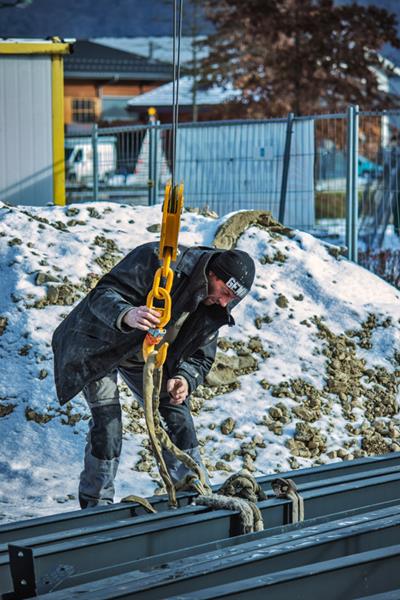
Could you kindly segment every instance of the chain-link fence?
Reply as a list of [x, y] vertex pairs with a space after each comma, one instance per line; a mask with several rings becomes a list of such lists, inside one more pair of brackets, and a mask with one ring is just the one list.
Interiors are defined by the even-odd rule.
[[[381, 113], [359, 112], [355, 106], [343, 114], [296, 117], [291, 114], [283, 119], [227, 121], [181, 124], [178, 133], [175, 178], [185, 183], [185, 206], [190, 207], [207, 207], [221, 215], [244, 209], [270, 210], [274, 216], [286, 224], [312, 233], [333, 243], [346, 245], [353, 260], [360, 258], [367, 265], [381, 252], [400, 252], [399, 233], [400, 217], [400, 112], [390, 111]], [[107, 200], [135, 204], [155, 204], [162, 201], [165, 184], [171, 176], [172, 163], [171, 140], [171, 125], [154, 123], [144, 126], [98, 129], [94, 127], [92, 136], [66, 138], [66, 173], [68, 202], [91, 200]]]
[[360, 164], [359, 183], [359, 219], [357, 232], [359, 243], [358, 259], [361, 264], [377, 273], [400, 288], [400, 121], [400, 113], [394, 111], [385, 113], [369, 112], [360, 113], [359, 122], [359, 150], [358, 159]]
[[[182, 124], [179, 129], [175, 171], [175, 178], [185, 182], [185, 205], [189, 207], [208, 207], [221, 215], [240, 209], [258, 209], [271, 210], [278, 219], [284, 207], [284, 218], [287, 224], [309, 230], [313, 230], [315, 223], [314, 163], [314, 120], [277, 119], [266, 121], [240, 121]], [[140, 204], [154, 204], [162, 200], [164, 187], [171, 175], [172, 164], [171, 139], [171, 126], [156, 124], [148, 127], [95, 129], [92, 137], [70, 137], [66, 139], [67, 189], [68, 203], [85, 199], [114, 200]]]

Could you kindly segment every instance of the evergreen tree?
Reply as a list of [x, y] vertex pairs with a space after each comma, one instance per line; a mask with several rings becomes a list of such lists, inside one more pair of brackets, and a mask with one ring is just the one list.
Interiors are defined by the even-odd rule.
[[225, 86], [231, 84], [242, 92], [235, 109], [249, 116], [281, 116], [292, 110], [296, 115], [342, 110], [350, 103], [358, 104], [362, 109], [381, 109], [399, 106], [399, 99], [380, 88], [380, 72], [389, 76], [393, 67], [378, 53], [385, 43], [399, 49], [400, 43], [396, 28], [396, 17], [385, 10], [374, 6], [363, 7], [355, 3], [348, 5], [335, 5], [332, 0], [233, 0], [205, 0], [207, 15], [215, 27], [215, 32], [208, 36], [209, 56], [203, 62], [203, 80]]

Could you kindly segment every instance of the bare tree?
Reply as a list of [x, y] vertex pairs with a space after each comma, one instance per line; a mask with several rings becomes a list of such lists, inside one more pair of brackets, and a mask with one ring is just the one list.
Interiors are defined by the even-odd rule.
[[205, 0], [207, 15], [214, 24], [215, 32], [208, 37], [209, 56], [202, 61], [203, 81], [224, 86], [231, 85], [242, 91], [236, 107], [238, 111], [253, 116], [281, 115], [290, 111], [301, 114], [331, 110], [341, 110], [350, 103], [356, 103], [365, 109], [380, 109], [399, 106], [399, 98], [382, 89], [379, 82], [380, 75], [390, 76], [393, 70], [390, 64], [381, 57], [380, 50], [385, 43], [400, 48], [395, 15], [375, 6], [364, 7], [354, 3], [350, 5], [335, 5], [332, 0], [225, 0]]

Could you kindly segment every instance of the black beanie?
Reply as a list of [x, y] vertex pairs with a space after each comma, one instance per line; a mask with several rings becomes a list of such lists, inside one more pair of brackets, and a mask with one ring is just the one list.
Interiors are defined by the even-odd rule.
[[208, 269], [214, 272], [216, 276], [224, 282], [239, 298], [243, 298], [249, 291], [254, 280], [255, 272], [255, 265], [250, 255], [243, 251], [237, 249], [224, 251], [212, 257], [208, 264]]

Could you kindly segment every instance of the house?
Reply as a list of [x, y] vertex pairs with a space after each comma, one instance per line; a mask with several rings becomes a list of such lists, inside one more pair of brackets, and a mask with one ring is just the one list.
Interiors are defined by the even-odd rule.
[[[105, 37], [93, 38], [92, 41], [107, 46], [139, 55], [146, 58], [172, 64], [173, 60], [173, 36], [146, 36], [144, 37]], [[180, 42], [180, 62], [183, 67], [191, 66], [195, 60], [200, 60], [208, 55], [208, 48], [205, 46], [206, 36], [202, 35], [192, 36], [188, 36], [182, 35]]]
[[[234, 95], [228, 91], [215, 87], [209, 90], [201, 89], [193, 85], [194, 80], [186, 74], [195, 72], [201, 60], [207, 56], [208, 48], [205, 44], [206, 37], [202, 35], [196, 36], [182, 36], [180, 43], [180, 61], [182, 77], [179, 84], [179, 102], [180, 106], [179, 117], [180, 121], [191, 121], [220, 118], [218, 106]], [[173, 36], [149, 36], [147, 37], [130, 37], [113, 38], [109, 37], [97, 38], [93, 40], [103, 45], [138, 54], [145, 58], [170, 63], [172, 69], [173, 55]], [[157, 107], [157, 117], [164, 122], [172, 122], [172, 85], [164, 84], [164, 85], [130, 99], [128, 103], [128, 110], [130, 115], [138, 114], [141, 120], [146, 120], [148, 107]]]
[[[179, 121], [211, 120], [217, 118], [219, 114], [221, 105], [236, 98], [240, 92], [231, 88], [227, 89], [215, 86], [206, 89], [195, 86], [193, 77], [189, 76], [182, 76], [179, 81]], [[143, 118], [149, 108], [152, 107], [156, 109], [158, 117], [161, 121], [168, 122], [172, 122], [173, 83], [171, 82], [150, 91], [136, 96], [127, 102], [127, 109], [129, 113], [138, 114]], [[197, 118], [193, 118], [195, 113]]]
[[74, 43], [72, 54], [66, 57], [64, 64], [64, 99], [66, 134], [73, 134], [87, 132], [92, 126], [96, 122], [102, 125], [135, 123], [139, 120], [139, 113], [134, 111], [127, 113], [126, 108], [127, 101], [137, 95], [145, 93], [172, 80], [172, 69], [170, 64], [100, 44], [92, 41], [79, 40]]

